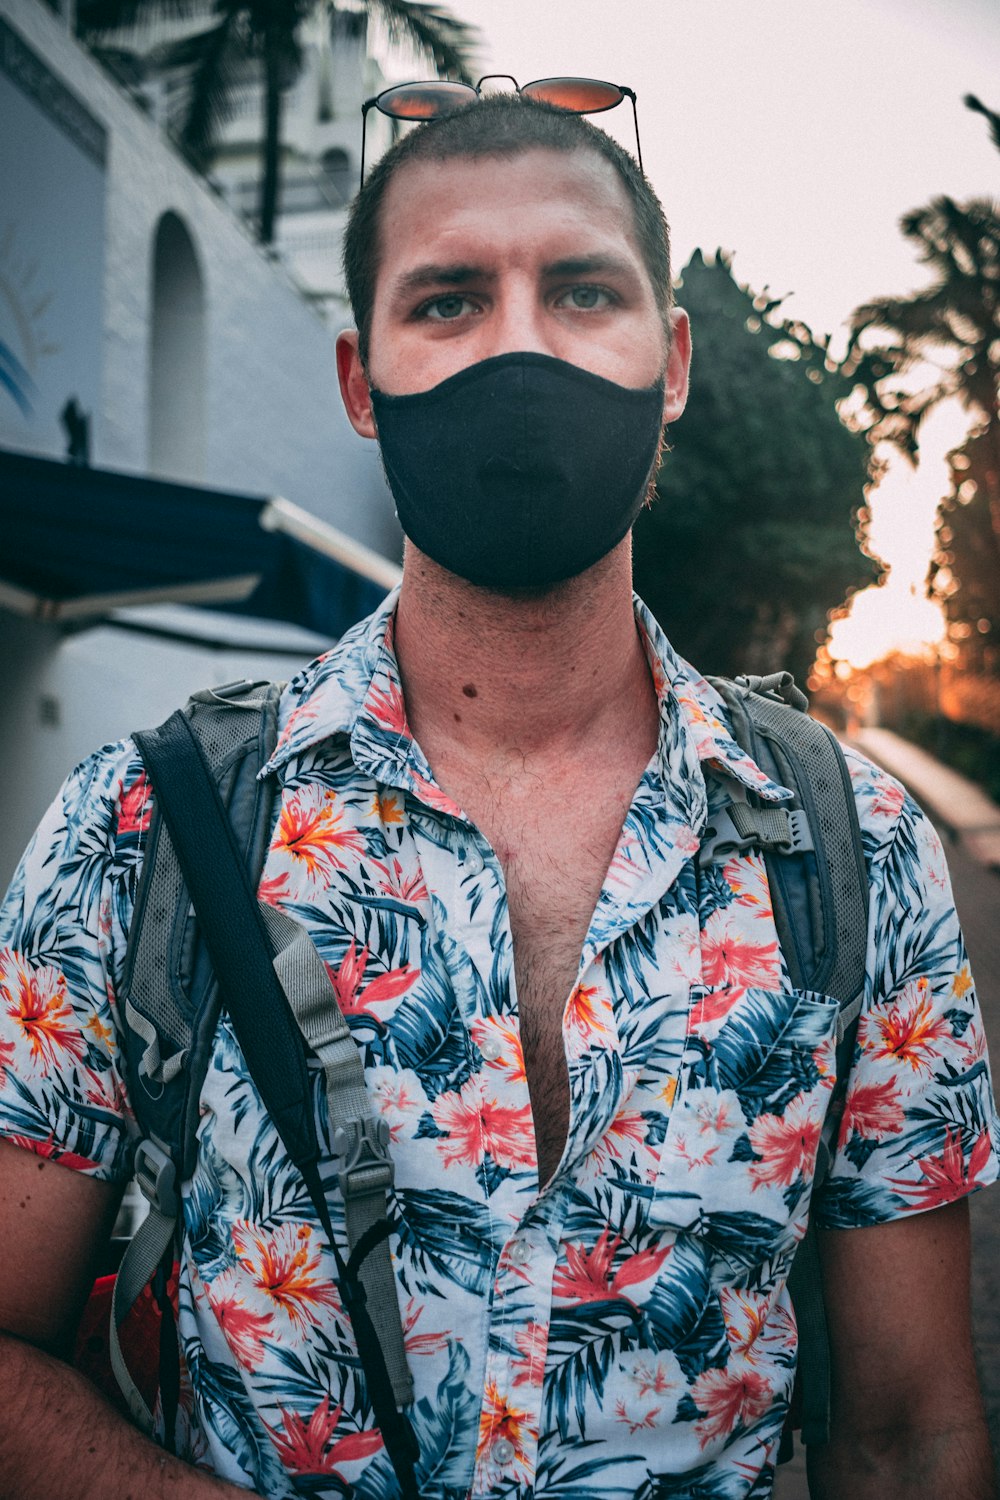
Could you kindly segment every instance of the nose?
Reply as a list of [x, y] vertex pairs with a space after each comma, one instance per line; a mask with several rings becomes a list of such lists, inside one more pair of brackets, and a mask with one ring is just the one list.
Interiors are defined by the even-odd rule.
[[534, 285], [513, 282], [506, 285], [497, 301], [494, 318], [490, 319], [490, 355], [523, 352], [554, 353], [551, 344], [552, 331]]

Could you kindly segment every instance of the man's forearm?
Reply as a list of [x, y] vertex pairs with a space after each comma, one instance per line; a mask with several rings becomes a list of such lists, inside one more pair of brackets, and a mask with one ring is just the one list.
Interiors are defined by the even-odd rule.
[[62, 1362], [15, 1338], [0, 1333], [0, 1500], [232, 1500], [248, 1492], [206, 1475], [161, 1450], [116, 1412], [84, 1377]]
[[996, 1474], [986, 1423], [974, 1417], [965, 1425], [936, 1429], [929, 1427], [907, 1427], [876, 1433], [857, 1433], [834, 1439], [825, 1446], [806, 1449], [810, 1500], [913, 1500], [917, 1497], [949, 1496], [959, 1500], [997, 1500]]

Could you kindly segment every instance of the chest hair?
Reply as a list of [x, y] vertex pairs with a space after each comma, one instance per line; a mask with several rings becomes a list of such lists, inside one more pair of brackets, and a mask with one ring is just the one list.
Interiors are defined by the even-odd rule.
[[601, 789], [538, 788], [528, 797], [508, 785], [504, 795], [467, 793], [463, 807], [492, 845], [504, 872], [511, 931], [521, 1039], [536, 1136], [540, 1186], [548, 1182], [563, 1152], [569, 1121], [569, 1085], [563, 1033], [563, 1014], [578, 975], [583, 944], [636, 784], [625, 777], [617, 788], [607, 780]]

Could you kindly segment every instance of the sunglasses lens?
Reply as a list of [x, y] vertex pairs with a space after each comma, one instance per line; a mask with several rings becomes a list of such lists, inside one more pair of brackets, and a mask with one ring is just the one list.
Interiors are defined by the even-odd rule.
[[416, 83], [406, 83], [388, 89], [378, 96], [376, 103], [379, 110], [386, 115], [405, 120], [429, 120], [448, 113], [455, 109], [476, 99], [476, 90], [468, 85], [451, 81], [441, 80]]
[[523, 87], [521, 91], [524, 95], [576, 113], [595, 113], [615, 107], [624, 97], [622, 90], [616, 85], [595, 79], [571, 77], [562, 77], [538, 80]]

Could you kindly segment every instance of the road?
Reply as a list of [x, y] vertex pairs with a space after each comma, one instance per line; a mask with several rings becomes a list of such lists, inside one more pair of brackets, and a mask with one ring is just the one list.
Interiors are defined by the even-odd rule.
[[[958, 912], [961, 919], [982, 1009], [995, 1079], [1000, 1079], [1000, 875], [973, 859], [961, 843], [949, 841], [943, 831]], [[973, 1237], [973, 1322], [980, 1379], [990, 1423], [994, 1452], [1000, 1461], [1000, 1184], [972, 1196], [970, 1203]], [[804, 1458], [799, 1452], [793, 1462], [781, 1468], [774, 1492], [775, 1500], [808, 1500]]]

